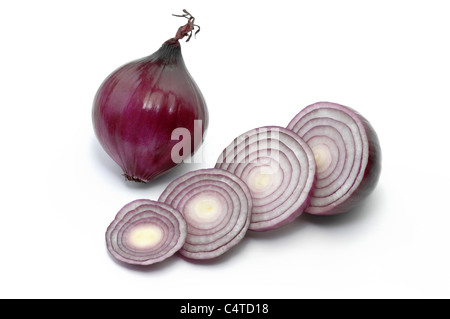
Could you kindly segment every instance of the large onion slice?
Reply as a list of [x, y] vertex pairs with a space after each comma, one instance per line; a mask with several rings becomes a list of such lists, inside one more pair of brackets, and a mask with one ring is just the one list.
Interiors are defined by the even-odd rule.
[[112, 256], [119, 260], [130, 264], [145, 265], [153, 264], [164, 260], [171, 256], [181, 248], [185, 241], [186, 237], [186, 223], [179, 211], [166, 204], [145, 199], [138, 199], [124, 206], [117, 214], [114, 220], [109, 226], [106, 233], [106, 239], [107, 247]]
[[381, 153], [378, 138], [374, 130], [368, 121], [357, 112], [345, 106], [328, 102], [320, 102], [308, 106], [295, 116], [287, 127], [298, 134], [306, 141], [313, 151], [317, 166], [317, 179], [310, 205], [306, 210], [309, 214], [326, 215], [336, 214], [348, 211], [354, 207], [363, 199], [370, 194], [377, 184], [381, 167]]
[[211, 259], [219, 256], [226, 252], [242, 240], [249, 227], [252, 203], [250, 192], [244, 182], [234, 175], [221, 169], [203, 169], [190, 172], [172, 181], [161, 195], [159, 201], [169, 204], [181, 212], [187, 223], [187, 235], [186, 242], [180, 250], [182, 255], [191, 259]]
[[307, 144], [296, 134], [285, 128], [274, 126], [252, 129], [238, 137], [222, 152], [215, 167], [225, 169], [241, 178], [250, 189], [253, 200], [252, 218], [249, 229], [255, 231], [264, 231], [277, 228], [288, 223], [301, 214], [307, 206], [314, 182], [316, 168], [313, 153]]

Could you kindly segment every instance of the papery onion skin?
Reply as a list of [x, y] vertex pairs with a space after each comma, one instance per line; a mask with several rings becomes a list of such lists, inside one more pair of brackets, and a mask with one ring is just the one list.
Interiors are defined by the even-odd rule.
[[[223, 255], [242, 241], [250, 225], [252, 202], [252, 198], [249, 190], [245, 183], [236, 176], [222, 169], [212, 168], [208, 169], [201, 169], [189, 172], [172, 181], [162, 193], [159, 200], [172, 206], [181, 212], [187, 223], [187, 233], [186, 242], [179, 252], [183, 257], [192, 260], [211, 260]], [[189, 217], [190, 204], [205, 193], [207, 197], [221, 198], [227, 208], [226, 213], [222, 212], [214, 222], [206, 222]], [[221, 211], [225, 207], [220, 206]]]
[[367, 161], [359, 163], [363, 166], [364, 172], [360, 170], [358, 173], [357, 179], [349, 182], [353, 183], [351, 189], [338, 201], [323, 207], [315, 207], [312, 205], [314, 201], [314, 193], [311, 201], [311, 205], [306, 209], [307, 213], [315, 215], [334, 215], [348, 212], [357, 207], [372, 193], [378, 183], [380, 177], [382, 160], [380, 143], [376, 132], [368, 120], [355, 110], [349, 107], [335, 103], [329, 102], [318, 102], [306, 107], [293, 118], [287, 127], [297, 133], [299, 131], [295, 127], [296, 123], [300, 121], [303, 116], [314, 110], [330, 108], [344, 112], [352, 118], [358, 126], [360, 131], [363, 143], [367, 144], [368, 152]]
[[176, 139], [172, 140], [172, 132], [178, 128], [186, 128], [191, 134], [191, 153], [181, 154], [183, 160], [195, 152], [202, 143], [202, 138], [194, 139], [194, 120], [201, 121], [202, 137], [208, 127], [208, 112], [205, 100], [200, 90], [186, 68], [181, 52], [180, 44], [177, 38], [172, 38], [164, 43], [158, 51], [151, 55], [126, 64], [116, 70], [105, 79], [98, 90], [94, 100], [92, 114], [94, 129], [99, 142], [107, 153], [122, 169], [127, 179], [140, 182], [149, 182], [174, 167], [180, 162], [173, 162], [171, 152], [174, 146], [181, 141]]
[[[116, 259], [122, 262], [130, 264], [147, 266], [160, 262], [170, 257], [174, 254], [184, 245], [187, 232], [186, 230], [187, 226], [185, 221], [180, 212], [167, 204], [145, 199], [138, 199], [127, 204], [117, 213], [115, 218], [108, 227], [105, 235], [107, 248], [111, 255]], [[143, 225], [150, 225], [159, 230], [162, 236], [155, 247], [143, 248], [129, 243], [126, 237], [134, 227]], [[147, 244], [144, 240], [144, 246]]]
[[[258, 202], [259, 198], [253, 197], [253, 205], [252, 220], [248, 230], [261, 232], [277, 229], [293, 221], [303, 213], [308, 205], [314, 187], [316, 167], [313, 154], [308, 145], [295, 133], [285, 128], [276, 126], [266, 126], [253, 129], [242, 134], [226, 147], [219, 157], [215, 167], [223, 169], [235, 174], [246, 182], [250, 175], [245, 173], [253, 170], [259, 166], [258, 159], [268, 157], [273, 159], [285, 157], [287, 162], [285, 168], [279, 163], [283, 174], [282, 183], [286, 190], [274, 197], [274, 193], [280, 193], [279, 188], [262, 198], [262, 202]], [[264, 205], [268, 199], [272, 200]], [[297, 180], [293, 179], [297, 175]]]

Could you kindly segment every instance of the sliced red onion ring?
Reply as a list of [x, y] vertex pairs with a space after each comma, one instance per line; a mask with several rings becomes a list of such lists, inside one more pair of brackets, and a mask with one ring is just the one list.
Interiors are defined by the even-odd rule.
[[222, 153], [217, 162], [216, 167], [224, 169], [240, 177], [249, 187], [253, 200], [252, 218], [249, 229], [255, 231], [265, 231], [278, 228], [288, 223], [303, 213], [308, 204], [315, 179], [315, 172], [316, 168], [313, 153], [307, 144], [296, 134], [285, 128], [272, 126], [253, 129], [236, 138]]
[[244, 182], [234, 175], [221, 169], [203, 169], [190, 172], [172, 181], [161, 195], [159, 201], [167, 203], [181, 212], [187, 223], [187, 233], [186, 242], [179, 252], [184, 256], [191, 259], [211, 259], [221, 255], [229, 250], [242, 240], [249, 227], [252, 203], [250, 192]]
[[129, 264], [148, 265], [163, 261], [179, 250], [184, 244], [186, 237], [186, 223], [179, 211], [166, 204], [145, 199], [138, 199], [124, 206], [117, 214], [114, 220], [109, 226], [106, 233], [106, 239], [107, 247], [112, 256], [121, 261]]
[[305, 211], [309, 213], [320, 215], [331, 215], [349, 211], [371, 193], [378, 181], [381, 168], [381, 152], [377, 135], [368, 121], [357, 112], [345, 106], [328, 102], [320, 102], [311, 105], [302, 110], [289, 124], [287, 128], [295, 132], [306, 141], [313, 151], [317, 166], [317, 179], [310, 205]]

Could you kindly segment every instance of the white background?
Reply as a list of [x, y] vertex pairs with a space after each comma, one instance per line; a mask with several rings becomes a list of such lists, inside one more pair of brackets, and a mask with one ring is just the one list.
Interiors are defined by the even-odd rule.
[[[450, 270], [449, 147], [450, 70], [449, 1], [228, 1], [221, 3], [214, 1], [126, 1], [2, 1], [0, 8], [1, 169], [0, 264], [0, 298], [372, 298], [450, 297]], [[355, 108], [369, 120], [378, 132], [383, 152], [383, 169], [378, 187], [360, 210], [353, 214], [318, 218], [304, 215], [283, 229], [267, 233], [250, 233], [239, 246], [222, 258], [209, 264], [191, 263], [177, 256], [152, 267], [127, 267], [114, 261], [105, 249], [104, 232], [118, 210], [129, 201], [139, 198], [156, 199], [168, 183], [183, 172], [202, 167], [212, 167], [222, 149], [236, 136], [251, 128], [267, 125], [287, 125], [292, 117], [304, 107], [318, 101], [332, 101]], [[117, 67], [131, 60], [153, 53], [186, 20], [170, 16], [185, 8], [192, 12], [202, 28], [196, 39], [181, 44], [186, 65], [204, 94], [210, 113], [210, 124], [203, 150], [204, 162], [183, 166], [147, 186], [124, 181], [118, 167], [104, 152], [94, 136], [91, 120], [92, 101], [98, 87], [105, 77]]]

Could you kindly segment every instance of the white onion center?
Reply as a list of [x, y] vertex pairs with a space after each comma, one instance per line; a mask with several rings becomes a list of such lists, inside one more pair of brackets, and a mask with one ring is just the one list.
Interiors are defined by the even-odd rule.
[[129, 232], [127, 238], [127, 242], [131, 245], [138, 249], [148, 249], [154, 247], [160, 243], [163, 237], [163, 230], [158, 226], [154, 224], [148, 223], [140, 224], [132, 228]]
[[272, 193], [275, 189], [275, 187], [279, 186], [279, 169], [275, 169], [271, 166], [265, 165], [257, 166], [252, 169], [248, 175], [247, 179], [247, 183], [252, 193], [256, 193], [263, 192]]
[[211, 194], [200, 193], [191, 198], [187, 203], [185, 207], [184, 214], [187, 220], [188, 224], [192, 224], [199, 228], [203, 228], [202, 225], [206, 229], [210, 228], [211, 224], [215, 224], [220, 221], [222, 216], [226, 213], [224, 210], [224, 204], [218, 197]]
[[312, 147], [312, 149], [315, 159], [318, 174], [319, 173], [321, 173], [328, 169], [332, 161], [332, 157], [329, 148], [324, 144], [320, 144]]

